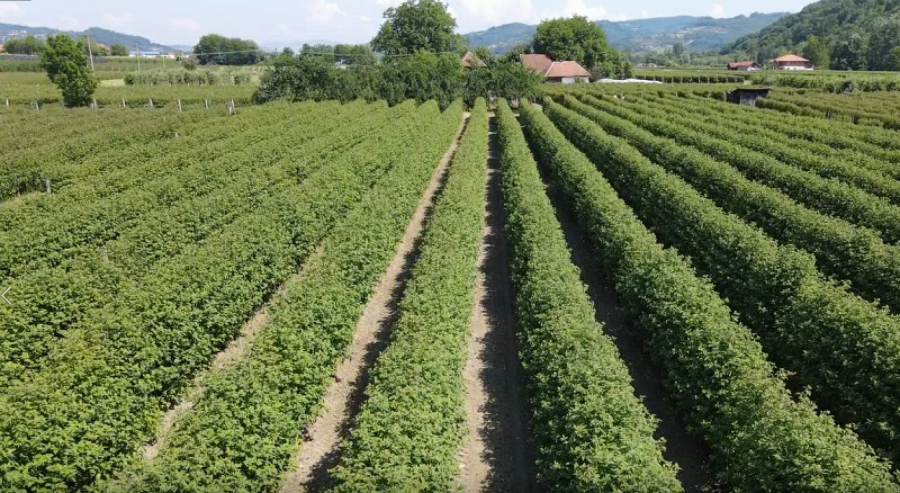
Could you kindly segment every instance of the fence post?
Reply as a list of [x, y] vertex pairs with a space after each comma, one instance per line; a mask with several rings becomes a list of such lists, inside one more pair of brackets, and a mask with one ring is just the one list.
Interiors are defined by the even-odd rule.
[[205, 103], [205, 108], [208, 109], [209, 109], [209, 99], [207, 98], [204, 99]]
[[45, 187], [47, 195], [52, 193], [51, 183], [51, 180], [49, 179], [45, 179]]
[[123, 108], [127, 108], [126, 103], [124, 98], [122, 98], [121, 101], [121, 107]]
[[154, 105], [152, 99], [153, 98], [149, 99], [149, 104], [150, 108], [154, 108]]
[[182, 106], [181, 101], [182, 100], [178, 99], [178, 112], [181, 113], [182, 111]]

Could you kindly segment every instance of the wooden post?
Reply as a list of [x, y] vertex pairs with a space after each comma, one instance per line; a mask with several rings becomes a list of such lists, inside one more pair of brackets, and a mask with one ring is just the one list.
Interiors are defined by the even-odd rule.
[[105, 246], [104, 245], [102, 253], [104, 263], [109, 261], [108, 251], [108, 248]]
[[154, 108], [154, 105], [152, 99], [153, 98], [149, 99], [149, 104], [150, 108]]
[[47, 195], [52, 193], [51, 183], [51, 180], [49, 179], [45, 179], [45, 187]]
[[209, 99], [207, 98], [204, 99], [205, 103], [205, 108], [208, 109], [209, 109]]
[[182, 100], [178, 99], [178, 112], [181, 113], [182, 111], [182, 106], [181, 101]]
[[121, 107], [123, 108], [127, 108], [126, 103], [124, 98], [122, 98], [121, 101]]
[[6, 106], [9, 107], [10, 105], [10, 103], [8, 97], [5, 101]]
[[234, 99], [231, 99], [231, 113], [232, 115], [236, 115], [236, 109]]

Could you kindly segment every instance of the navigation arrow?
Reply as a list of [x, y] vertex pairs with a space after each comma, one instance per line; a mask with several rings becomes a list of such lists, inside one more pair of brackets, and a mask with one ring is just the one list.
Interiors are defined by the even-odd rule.
[[7, 304], [12, 305], [11, 303], [5, 296], [11, 289], [11, 287], [8, 287], [1, 295], [0, 293], [0, 298], [2, 298]]

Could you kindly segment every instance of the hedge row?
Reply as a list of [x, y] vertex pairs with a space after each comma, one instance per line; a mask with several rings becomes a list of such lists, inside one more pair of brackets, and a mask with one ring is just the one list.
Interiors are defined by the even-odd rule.
[[399, 318], [392, 330], [388, 348], [381, 355], [371, 373], [365, 401], [346, 442], [341, 463], [333, 473], [339, 482], [336, 491], [354, 492], [399, 491], [449, 491], [459, 470], [458, 453], [466, 434], [463, 371], [467, 354], [466, 338], [474, 305], [474, 291], [478, 270], [477, 261], [485, 214], [488, 138], [488, 120], [485, 101], [479, 98], [473, 107], [467, 128], [449, 171], [446, 185], [436, 204], [423, 236], [420, 251], [398, 312]]
[[795, 117], [767, 112], [748, 107], [738, 107], [732, 104], [708, 99], [692, 98], [668, 98], [659, 102], [667, 107], [671, 105], [689, 112], [724, 116], [731, 128], [740, 130], [760, 132], [768, 137], [823, 156], [827, 156], [894, 178], [900, 178], [900, 153], [845, 134], [838, 128], [824, 129], [809, 125]]
[[654, 134], [676, 140], [681, 144], [689, 145], [737, 168], [748, 178], [781, 190], [799, 202], [823, 213], [842, 218], [859, 225], [870, 227], [880, 232], [888, 243], [900, 243], [900, 208], [891, 204], [887, 199], [878, 197], [836, 180], [823, 178], [813, 173], [801, 170], [783, 163], [765, 153], [750, 150], [733, 143], [709, 135], [705, 125], [696, 121], [687, 127], [656, 118], [635, 118], [634, 121]]
[[195, 375], [236, 334], [242, 324], [290, 276], [340, 218], [357, 206], [361, 197], [392, 167], [396, 152], [423, 139], [421, 133], [440, 113], [433, 102], [347, 151], [297, 185], [253, 203], [252, 211], [227, 227], [214, 240], [187, 245], [180, 254], [155, 265], [140, 282], [124, 284], [113, 303], [90, 313], [66, 335], [31, 381], [9, 385], [0, 397], [0, 448], [11, 458], [0, 463], [0, 474], [9, 490], [78, 489], [110, 474], [144, 442], [152, 437], [162, 409], [177, 398]]
[[[114, 300], [121, 284], [139, 280], [160, 260], [177, 255], [188, 244], [207, 240], [247, 212], [247, 205], [259, 201], [262, 196], [276, 194], [317, 170], [328, 158], [354, 143], [360, 129], [372, 130], [389, 122], [384, 107], [359, 105], [344, 111], [334, 111], [334, 118], [306, 126], [300, 125], [269, 142], [238, 150], [190, 174], [177, 173], [161, 184], [173, 193], [147, 192], [138, 185], [139, 198], [147, 199], [140, 208], [149, 210], [126, 222], [116, 219], [105, 222], [100, 214], [90, 214], [100, 224], [108, 225], [108, 229], [94, 229], [87, 244], [60, 250], [57, 254], [61, 264], [43, 267], [32, 266], [26, 277], [14, 279], [16, 305], [0, 308], [0, 345], [0, 381], [9, 378], [23, 378], [23, 373], [40, 366], [44, 356], [65, 333], [67, 328], [78, 324], [84, 314]], [[123, 207], [115, 207], [115, 197], [105, 201], [72, 206], [70, 214], [56, 215], [52, 220], [63, 220], [86, 211], [108, 211], [114, 216]], [[332, 125], [356, 121], [356, 127]], [[203, 185], [201, 189], [189, 188], [192, 181]], [[20, 238], [34, 239], [20, 232]]]
[[[588, 234], [613, 281], [621, 303], [642, 332], [648, 352], [665, 373], [665, 382], [684, 412], [688, 423], [711, 447], [714, 470], [730, 487], [755, 491], [899, 491], [886, 466], [850, 432], [834, 425], [830, 417], [816, 414], [814, 406], [805, 398], [795, 402], [751, 333], [732, 319], [731, 313], [708, 281], [701, 280], [675, 251], [661, 247], [591, 163], [539, 111], [527, 106], [522, 108], [526, 131], [542, 160], [551, 168], [583, 228]], [[617, 161], [644, 159], [634, 149], [619, 143], [614, 156]]]
[[371, 190], [359, 196], [354, 206], [323, 243], [323, 254], [307, 263], [299, 280], [286, 286], [282, 299], [273, 309], [269, 323], [257, 337], [245, 358], [230, 368], [213, 374], [206, 380], [202, 396], [175, 425], [165, 446], [152, 464], [124, 477], [117, 487], [127, 491], [276, 491], [302, 436], [303, 427], [316, 417], [336, 366], [352, 340], [356, 324], [380, 275], [389, 263], [439, 159], [446, 150], [461, 121], [462, 104], [456, 103], [440, 116], [436, 114], [437, 105], [433, 102], [415, 117], [401, 124], [393, 135], [369, 140], [379, 146], [373, 157], [388, 169]]
[[549, 109], [552, 119], [609, 176], [619, 193], [666, 242], [691, 258], [699, 272], [709, 277], [739, 316], [740, 320], [760, 336], [763, 346], [782, 369], [796, 372], [795, 380], [811, 389], [813, 399], [821, 406], [834, 412], [839, 422], [857, 425], [861, 435], [892, 458], [900, 452], [900, 424], [896, 404], [900, 398], [900, 320], [823, 279], [816, 269], [814, 259], [808, 254], [780, 246], [757, 229], [728, 214], [677, 176], [652, 163], [625, 140], [609, 136], [598, 125], [551, 102]]
[[508, 216], [505, 228], [510, 242], [512, 279], [514, 287], [521, 360], [528, 376], [527, 389], [532, 415], [529, 431], [535, 449], [539, 483], [549, 491], [678, 491], [682, 488], [676, 477], [677, 467], [663, 459], [663, 443], [654, 439], [656, 421], [634, 394], [630, 376], [614, 344], [594, 317], [594, 306], [588, 297], [577, 268], [571, 261], [567, 244], [548, 197], [542, 191], [543, 184], [519, 124], [505, 102], [501, 100], [497, 111], [504, 201]]
[[[778, 241], [804, 248], [815, 256], [822, 271], [837, 278], [852, 281], [852, 290], [871, 300], [879, 300], [896, 309], [900, 309], [900, 248], [885, 244], [875, 232], [817, 212], [796, 203], [789, 197], [780, 192], [749, 180], [738, 171], [692, 148], [680, 145], [675, 141], [656, 136], [628, 121], [642, 121], [636, 114], [595, 99], [592, 107], [567, 99], [567, 105], [600, 124], [610, 133], [625, 139], [658, 164], [679, 175], [712, 199], [721, 207], [757, 225]], [[597, 108], [607, 108], [617, 114], [600, 112]]]
[[[706, 113], [702, 118], [680, 116], [682, 112], [673, 112], [669, 105], [657, 105], [652, 102], [645, 101], [641, 104], [626, 104], [629, 109], [651, 118], [661, 119], [673, 124], [688, 125], [702, 131], [710, 136], [730, 142], [754, 151], [771, 155], [784, 163], [816, 174], [824, 178], [833, 178], [877, 196], [886, 198], [894, 205], [900, 204], [900, 182], [886, 175], [844, 160], [831, 157], [826, 154], [813, 152], [776, 132], [769, 132], [757, 125], [742, 124], [732, 115]], [[881, 163], [885, 166], [891, 166], [890, 163]]]

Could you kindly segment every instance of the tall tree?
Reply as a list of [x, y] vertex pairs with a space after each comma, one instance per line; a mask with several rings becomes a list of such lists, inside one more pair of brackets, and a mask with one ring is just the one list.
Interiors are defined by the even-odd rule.
[[876, 20], [872, 26], [870, 40], [868, 70], [890, 70], [890, 53], [895, 47], [900, 46], [900, 13], [893, 16]]
[[41, 66], [46, 70], [49, 78], [62, 92], [64, 104], [68, 107], [88, 106], [91, 102], [92, 96], [99, 83], [89, 69], [84, 44], [81, 40], [75, 42], [66, 34], [48, 37], [46, 46], [40, 55]]
[[867, 37], [859, 33], [854, 33], [836, 43], [832, 51], [832, 61], [830, 68], [841, 70], [846, 70], [863, 71], [867, 69], [868, 61], [869, 42]]
[[383, 15], [386, 20], [371, 43], [372, 48], [387, 55], [409, 55], [421, 50], [437, 53], [460, 52], [464, 47], [463, 38], [454, 32], [457, 26], [456, 19], [449, 13], [447, 5], [437, 0], [408, 0], [398, 6], [387, 9]]
[[569, 18], [562, 18], [544, 21], [538, 26], [532, 42], [535, 52], [545, 54], [555, 60], [574, 60], [581, 64], [588, 70], [592, 70], [605, 63], [611, 62], [615, 63], [616, 53], [610, 48], [603, 31], [599, 26], [582, 16], [576, 16]]
[[128, 48], [125, 46], [119, 43], [110, 45], [110, 54], [113, 56], [128, 56], [129, 54]]
[[235, 38], [229, 38], [215, 34], [210, 34], [202, 37], [199, 42], [194, 48], [194, 52], [197, 56], [201, 65], [213, 64], [220, 65], [251, 65], [258, 62], [263, 58], [258, 46], [254, 41]]
[[10, 54], [19, 54], [34, 55], [39, 54], [44, 47], [45, 43], [33, 36], [29, 35], [24, 38], [10, 40], [5, 43], [3, 51]]
[[589, 21], [585, 16], [574, 16], [570, 18], [563, 18], [544, 21], [538, 26], [532, 42], [535, 53], [543, 53], [555, 60], [573, 60], [579, 63], [588, 70], [606, 77], [617, 77], [626, 76], [630, 69], [630, 63], [619, 53], [610, 46], [602, 29], [596, 23]]
[[822, 42], [816, 35], [810, 35], [807, 40], [802, 51], [802, 56], [810, 61], [815, 67], [822, 69], [829, 69], [830, 59], [828, 49], [824, 42]]

